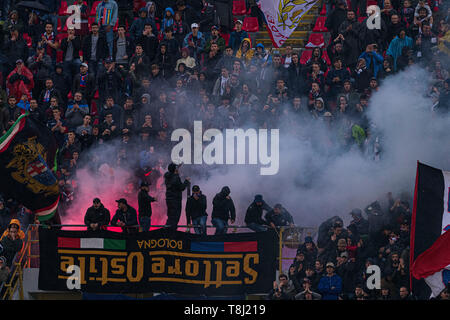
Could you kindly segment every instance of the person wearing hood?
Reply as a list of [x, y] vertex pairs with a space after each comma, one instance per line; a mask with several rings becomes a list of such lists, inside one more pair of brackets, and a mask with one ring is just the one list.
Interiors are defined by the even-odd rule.
[[7, 230], [3, 234], [0, 240], [0, 245], [3, 249], [2, 250], [2, 254], [6, 259], [6, 266], [11, 267], [14, 258], [17, 252], [21, 250], [23, 246], [23, 239], [25, 238], [25, 234], [21, 229], [19, 220], [15, 219], [12, 219], [9, 224]]
[[110, 211], [106, 208], [105, 208], [103, 204], [99, 198], [93, 198], [93, 205], [87, 209], [86, 214], [85, 212], [84, 222], [87, 227], [87, 231], [96, 231], [105, 230], [110, 221]]
[[394, 71], [397, 71], [397, 64], [398, 58], [402, 55], [402, 51], [404, 47], [412, 48], [413, 43], [412, 38], [408, 37], [406, 33], [405, 29], [401, 29], [398, 34], [391, 42], [386, 52], [386, 56], [391, 56], [394, 62]]
[[32, 72], [25, 66], [23, 60], [19, 59], [16, 62], [16, 66], [14, 70], [9, 74], [6, 80], [7, 82], [7, 87], [10, 96], [16, 97], [16, 99], [20, 99], [22, 96], [24, 94], [31, 98], [31, 92], [34, 87], [34, 81]]
[[171, 7], [167, 7], [165, 10], [164, 17], [163, 17], [160, 29], [161, 34], [162, 33], [164, 33], [165, 29], [173, 25], [174, 21], [174, 11]]
[[72, 82], [73, 78], [70, 78], [64, 68], [64, 67], [63, 63], [57, 63], [53, 71], [50, 76], [50, 77], [53, 81], [53, 85], [56, 90], [61, 94], [61, 99], [63, 100], [58, 100], [59, 103], [64, 104], [67, 102], [67, 98], [68, 94], [71, 90]]
[[250, 38], [244, 38], [241, 43], [236, 53], [236, 58], [240, 59], [245, 66], [246, 67], [249, 65], [252, 59], [254, 54], [254, 50], [252, 48], [251, 42]]
[[201, 191], [199, 186], [195, 185], [192, 188], [192, 195], [187, 199], [186, 206], [186, 219], [187, 223], [191, 228], [194, 224], [194, 230], [196, 234], [203, 235], [207, 234], [206, 224], [207, 216], [208, 216], [206, 211], [207, 207], [207, 199], [205, 195]]
[[263, 218], [263, 213], [264, 209], [267, 212], [273, 209], [263, 200], [263, 196], [259, 194], [255, 196], [254, 200], [247, 209], [245, 218], [245, 222], [248, 227], [252, 230], [256, 232], [267, 231], [267, 222]]
[[189, 188], [190, 179], [187, 177], [183, 183], [179, 175], [179, 167], [174, 163], [170, 163], [168, 167], [168, 171], [164, 175], [164, 180], [166, 187], [165, 198], [166, 196], [167, 214], [167, 220], [165, 224], [172, 230], [176, 231], [179, 220], [181, 215], [182, 203], [182, 193], [188, 186]]
[[146, 232], [150, 230], [151, 222], [152, 210], [151, 203], [157, 201], [157, 199], [149, 195], [149, 183], [143, 181], [140, 186], [140, 190], [138, 194], [139, 218], [139, 223], [143, 232]]
[[129, 30], [130, 37], [131, 37], [133, 41], [136, 41], [143, 33], [145, 24], [149, 24], [152, 26], [152, 30], [157, 30], [155, 22], [153, 18], [148, 17], [148, 13], [147, 9], [144, 7], [139, 10], [139, 16], [138, 18], [134, 20]]
[[352, 228], [352, 230], [356, 232], [359, 236], [364, 235], [368, 235], [369, 233], [369, 224], [368, 220], [364, 219], [362, 215], [362, 210], [358, 208], [354, 208], [350, 213], [351, 217], [352, 215], [352, 220], [349, 225], [348, 228]]
[[236, 212], [233, 200], [230, 196], [231, 192], [229, 186], [224, 186], [219, 193], [216, 194], [213, 200], [212, 221], [213, 226], [216, 227], [215, 234], [226, 234], [228, 227], [228, 220], [232, 224], [234, 224], [236, 217]]

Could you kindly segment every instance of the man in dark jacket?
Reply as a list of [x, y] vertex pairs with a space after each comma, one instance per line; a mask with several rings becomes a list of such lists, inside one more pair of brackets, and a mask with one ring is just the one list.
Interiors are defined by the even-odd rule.
[[149, 184], [145, 181], [140, 184], [140, 190], [138, 194], [138, 202], [139, 218], [139, 222], [141, 229], [141, 231], [146, 232], [150, 230], [152, 211], [151, 203], [156, 201], [156, 199], [148, 194], [149, 190]]
[[93, 201], [93, 205], [87, 209], [84, 219], [84, 222], [87, 227], [87, 231], [97, 231], [104, 230], [110, 221], [110, 213], [108, 209], [104, 207], [99, 198], [95, 198]]
[[69, 77], [72, 79], [74, 75], [78, 72], [81, 62], [79, 52], [81, 50], [82, 44], [80, 36], [75, 36], [75, 28], [68, 28], [68, 36], [61, 41], [61, 47], [60, 47], [63, 52], [63, 57], [64, 69]]
[[338, 34], [344, 38], [343, 43], [346, 54], [342, 57], [344, 66], [353, 69], [355, 65], [359, 55], [359, 23], [356, 18], [355, 12], [352, 9], [347, 12], [347, 19], [339, 26], [338, 30]]
[[91, 34], [90, 34], [84, 38], [82, 49], [83, 51], [83, 60], [89, 65], [90, 73], [97, 74], [98, 69], [104, 59], [109, 55], [108, 46], [106, 38], [103, 34], [99, 33], [99, 27], [97, 23], [93, 23], [91, 27]]
[[292, 215], [280, 204], [276, 204], [272, 210], [271, 210], [265, 215], [265, 219], [268, 225], [274, 229], [277, 227], [285, 226], [289, 226], [293, 227], [294, 223]]
[[95, 80], [95, 76], [93, 72], [89, 69], [88, 64], [82, 63], [80, 67], [80, 71], [74, 78], [72, 82], [72, 93], [81, 92], [90, 106], [90, 102], [94, 95], [96, 87]]
[[262, 195], [256, 195], [252, 204], [248, 207], [245, 218], [245, 222], [248, 227], [252, 230], [256, 232], [267, 231], [267, 222], [263, 218], [263, 210], [271, 211], [272, 209], [263, 199]]
[[0, 234], [4, 234], [3, 233], [6, 229], [11, 219], [11, 213], [9, 209], [10, 208], [5, 207], [5, 202], [2, 197], [1, 199], [0, 197]]
[[192, 188], [192, 195], [187, 199], [186, 206], [186, 220], [187, 224], [191, 227], [192, 225], [196, 226], [194, 228], [196, 234], [205, 235], [207, 234], [206, 226], [207, 214], [206, 210], [207, 208], [207, 200], [206, 196], [202, 194], [199, 186], [195, 185]]
[[353, 219], [350, 223], [349, 228], [353, 225], [355, 230], [357, 231], [358, 235], [368, 235], [369, 233], [369, 222], [365, 219], [362, 217], [362, 213], [361, 209], [357, 208], [354, 208], [350, 213]]
[[224, 186], [220, 192], [216, 194], [213, 200], [212, 223], [216, 228], [215, 234], [227, 234], [228, 221], [230, 220], [231, 224], [234, 224], [236, 216], [235, 207], [233, 201], [229, 195], [231, 191], [228, 186]]
[[346, 9], [347, 5], [345, 0], [338, 0], [338, 2], [335, 8], [334, 9], [328, 16], [325, 23], [325, 27], [331, 32], [332, 39], [335, 39], [338, 35], [338, 31], [339, 27], [346, 19], [347, 14]]
[[134, 233], [138, 232], [138, 226], [137, 213], [135, 209], [128, 204], [126, 199], [122, 198], [116, 201], [118, 204], [118, 208], [116, 212], [111, 221], [111, 225], [117, 226], [121, 227], [124, 233]]
[[184, 182], [181, 181], [179, 174], [179, 166], [171, 162], [168, 167], [168, 171], [164, 175], [164, 179], [166, 187], [166, 193], [167, 217], [166, 225], [171, 229], [175, 231], [177, 227], [181, 215], [182, 203], [182, 193], [189, 184], [189, 178], [186, 178]]

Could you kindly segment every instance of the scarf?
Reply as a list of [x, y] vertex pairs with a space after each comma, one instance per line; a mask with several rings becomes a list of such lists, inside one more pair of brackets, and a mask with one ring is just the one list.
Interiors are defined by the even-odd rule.
[[81, 87], [85, 88], [87, 85], [88, 73], [87, 73], [84, 75], [80, 74], [80, 87]]
[[[45, 51], [47, 55], [52, 56], [53, 56], [53, 52], [56, 50], [52, 48], [52, 47], [47, 44], [45, 44]], [[47, 33], [44, 33], [43, 35], [46, 39], [48, 41], [53, 41], [55, 40], [55, 36], [53, 31], [50, 35], [47, 35]]]

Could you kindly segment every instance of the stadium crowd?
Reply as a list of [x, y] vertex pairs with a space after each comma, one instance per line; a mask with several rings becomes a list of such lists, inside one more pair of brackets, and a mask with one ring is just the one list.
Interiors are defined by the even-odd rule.
[[[381, 11], [381, 29], [372, 29], [367, 26], [366, 1], [327, 0], [326, 5], [326, 25], [331, 41], [314, 48], [310, 57], [305, 58], [303, 49], [288, 44], [281, 48], [267, 48], [261, 43], [255, 43], [239, 19], [232, 19], [232, 0], [72, 1], [81, 14], [79, 28], [66, 27], [59, 13], [63, 1], [40, 0], [51, 12], [16, 6], [19, 1], [3, 0], [0, 9], [0, 133], [5, 134], [21, 114], [27, 112], [53, 132], [59, 148], [57, 177], [61, 188], [61, 217], [77, 195], [77, 168], [87, 168], [96, 173], [104, 162], [135, 171], [142, 202], [155, 200], [147, 194], [170, 162], [170, 134], [176, 128], [192, 128], [194, 120], [202, 120], [203, 128], [279, 128], [283, 123], [292, 135], [297, 135], [334, 152], [343, 152], [356, 149], [367, 156], [368, 161], [377, 161], [382, 154], [379, 139], [367, 117], [371, 97], [387, 78], [415, 64], [427, 69], [434, 82], [429, 91], [430, 109], [438, 117], [448, 114], [450, 102], [449, 75], [450, 7], [445, 7], [444, 1], [404, 0], [377, 1]], [[373, 203], [364, 210], [352, 210], [353, 221], [345, 229], [342, 219], [336, 216], [320, 225], [317, 242], [308, 237], [300, 247], [288, 274], [281, 274], [267, 299], [414, 299], [409, 292], [409, 240], [410, 204], [406, 198], [396, 199], [389, 195], [389, 209]], [[0, 226], [3, 248], [13, 248], [3, 252], [0, 261], [1, 277], [19, 248], [20, 231], [34, 221], [31, 212], [14, 199], [0, 199]], [[255, 231], [283, 225], [293, 225], [292, 217], [279, 203], [272, 209], [258, 195], [247, 211], [245, 223]], [[127, 200], [119, 199], [119, 211], [112, 217], [106, 212], [96, 215], [103, 207], [100, 199], [95, 199], [86, 223], [91, 230], [112, 223], [122, 227], [120, 210], [129, 215]], [[206, 220], [199, 186], [193, 186], [186, 210], [188, 223], [196, 225], [195, 232], [203, 234]], [[215, 224], [219, 232], [225, 232], [228, 221], [235, 222], [235, 211], [225, 186], [216, 196], [226, 208], [225, 218]], [[381, 266], [383, 282], [381, 290], [368, 290], [366, 268], [372, 264]], [[145, 209], [139, 206], [139, 219], [135, 209], [133, 223], [148, 231], [152, 206]], [[264, 25], [264, 19], [255, 2], [247, 0], [247, 7]], [[327, 128], [320, 136], [304, 129], [317, 124]], [[98, 153], [108, 146], [114, 146], [114, 152], [106, 158]], [[272, 212], [263, 218], [263, 209]], [[447, 290], [440, 298], [448, 299]], [[183, 188], [191, 188], [186, 181]]]

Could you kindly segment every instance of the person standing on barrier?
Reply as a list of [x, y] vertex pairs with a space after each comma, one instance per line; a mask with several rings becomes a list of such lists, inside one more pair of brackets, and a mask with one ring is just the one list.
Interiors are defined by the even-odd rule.
[[198, 185], [194, 185], [192, 188], [192, 195], [187, 199], [185, 211], [186, 211], [186, 221], [189, 227], [195, 226], [194, 229], [195, 233], [201, 235], [206, 235], [207, 233], [206, 225], [207, 215], [206, 208], [207, 210], [207, 199], [205, 195], [203, 195]]
[[166, 224], [171, 229], [175, 231], [177, 227], [181, 215], [182, 205], [182, 193], [189, 184], [189, 178], [186, 178], [184, 182], [182, 182], [179, 173], [179, 166], [171, 162], [168, 167], [168, 171], [164, 175], [164, 179], [166, 187], [166, 195], [167, 215], [167, 219]]
[[110, 213], [108, 209], [104, 207], [99, 198], [93, 198], [93, 205], [87, 209], [84, 219], [84, 222], [87, 227], [87, 231], [97, 231], [104, 230], [110, 221]]
[[262, 232], [267, 230], [267, 222], [262, 218], [264, 210], [268, 212], [273, 209], [263, 200], [263, 195], [256, 195], [252, 204], [248, 207], [245, 218], [245, 222], [248, 228], [256, 232]]
[[152, 210], [151, 203], [156, 201], [156, 199], [148, 194], [149, 190], [149, 185], [147, 182], [143, 181], [140, 186], [140, 190], [138, 194], [139, 223], [141, 228], [141, 232], [146, 232], [150, 230], [151, 222]]
[[216, 228], [215, 234], [226, 234], [228, 227], [228, 220], [232, 224], [234, 224], [236, 216], [235, 208], [234, 203], [230, 196], [230, 189], [228, 186], [224, 186], [220, 193], [216, 194], [213, 200], [212, 223]]
[[275, 229], [278, 227], [286, 226], [293, 227], [295, 226], [294, 223], [292, 215], [280, 204], [276, 204], [272, 210], [268, 212], [265, 216], [265, 219], [267, 223], [271, 228]]
[[118, 208], [114, 216], [111, 221], [111, 225], [118, 226], [122, 228], [123, 233], [134, 233], [138, 232], [138, 223], [136, 210], [128, 204], [126, 199], [122, 198], [116, 201], [118, 204]]

